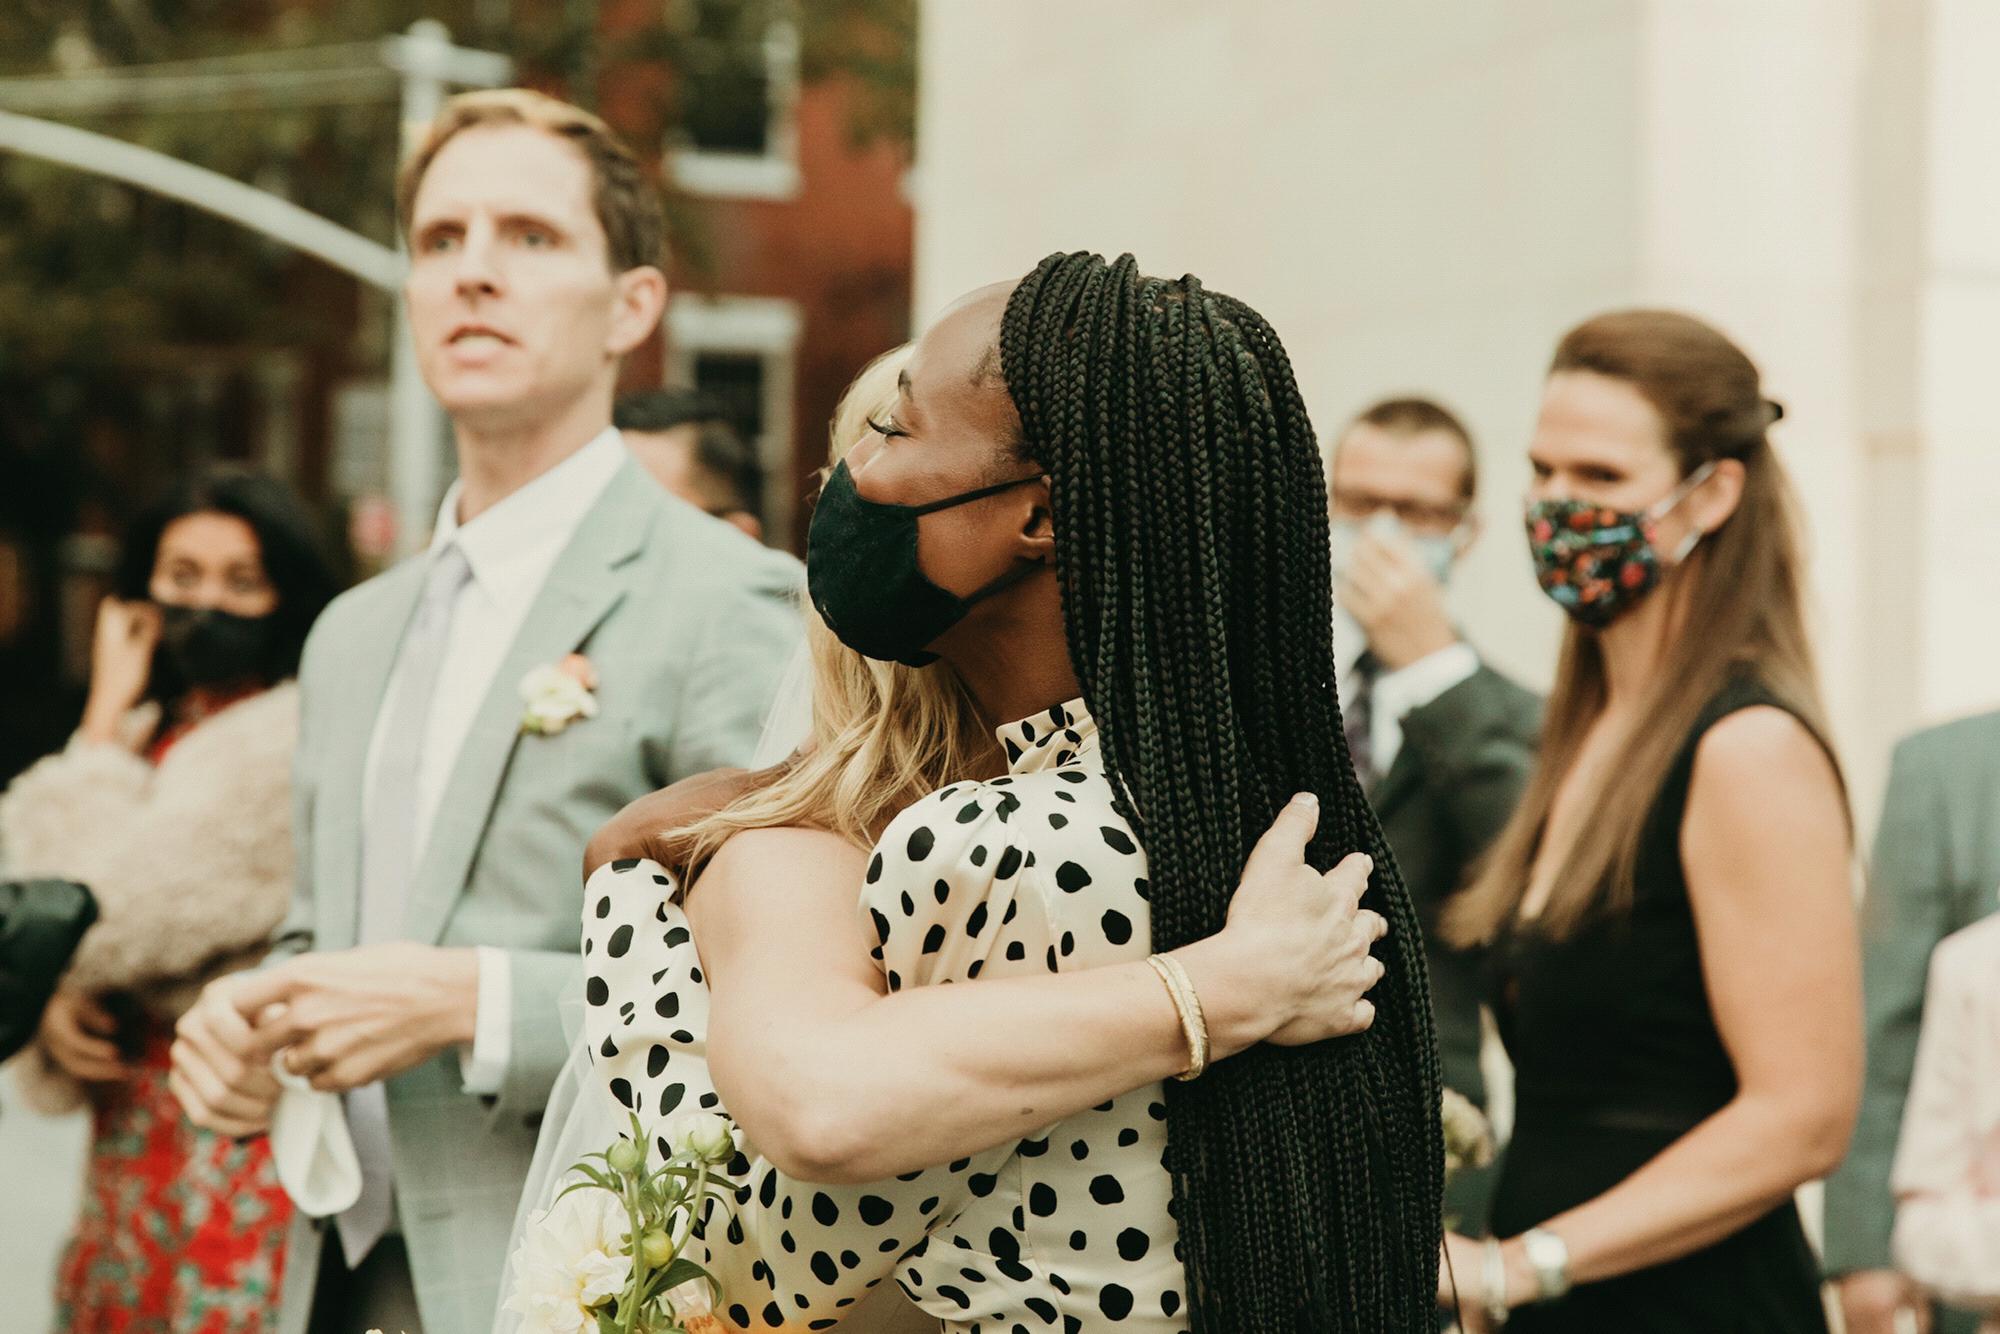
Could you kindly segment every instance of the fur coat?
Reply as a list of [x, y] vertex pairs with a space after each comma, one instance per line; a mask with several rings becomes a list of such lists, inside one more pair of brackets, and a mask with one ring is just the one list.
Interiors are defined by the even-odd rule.
[[[56, 876], [84, 883], [98, 900], [100, 919], [84, 936], [63, 982], [93, 994], [126, 991], [163, 1020], [179, 1017], [211, 978], [249, 966], [261, 958], [289, 905], [293, 875], [291, 766], [299, 729], [298, 686], [290, 681], [224, 708], [191, 729], [170, 748], [157, 768], [125, 746], [77, 741], [24, 772], [0, 798], [0, 862], [9, 877]], [[33, 1045], [12, 1063], [25, 1100], [46, 1112], [66, 1111], [80, 1103], [82, 1090]], [[151, 730], [136, 716], [130, 720], [140, 732]]]

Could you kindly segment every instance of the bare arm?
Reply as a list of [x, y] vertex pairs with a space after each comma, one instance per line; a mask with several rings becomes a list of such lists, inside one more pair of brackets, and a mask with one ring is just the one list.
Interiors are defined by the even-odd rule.
[[[918, 986], [890, 995], [869, 954], [878, 946], [853, 904], [866, 856], [829, 834], [777, 829], [737, 837], [717, 856], [689, 901], [689, 914], [713, 995], [707, 1056], [721, 1098], [761, 1152], [791, 1176], [838, 1182], [875, 1181], [1019, 1139], [1055, 1121], [1186, 1069], [1189, 1051], [1175, 1010], [1158, 976], [1142, 961], [1064, 974], [988, 978], [971, 985]], [[1382, 971], [1365, 951], [1382, 930], [1379, 918], [1354, 907], [1369, 868], [1359, 857], [1323, 877], [1302, 863], [1317, 810], [1288, 806], [1253, 857], [1228, 930], [1176, 952], [1200, 995], [1217, 1059], [1282, 1030], [1286, 1040], [1307, 1040], [1367, 1026], [1373, 1007], [1357, 1000]], [[1022, 952], [1039, 966], [1041, 949]]]
[[[1568, 1243], [1573, 1281], [1590, 1282], [1664, 1263], [1730, 1236], [1839, 1163], [1856, 1115], [1862, 1072], [1859, 955], [1849, 876], [1850, 841], [1836, 777], [1826, 754], [1796, 720], [1774, 708], [1754, 708], [1729, 716], [1709, 731], [1698, 752], [1682, 833], [1682, 848], [1710, 1002], [1740, 1083], [1734, 1099], [1616, 1187], [1544, 1224]], [[1510, 1293], [1524, 1299], [1534, 1284], [1518, 1243], [1509, 1243]]]

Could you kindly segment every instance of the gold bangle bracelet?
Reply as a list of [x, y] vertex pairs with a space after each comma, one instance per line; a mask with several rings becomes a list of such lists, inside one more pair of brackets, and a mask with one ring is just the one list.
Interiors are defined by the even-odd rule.
[[1146, 960], [1165, 985], [1180, 1021], [1189, 1054], [1189, 1066], [1175, 1077], [1178, 1081], [1192, 1081], [1204, 1073], [1209, 1062], [1210, 1044], [1205, 1020], [1198, 996], [1180, 962], [1168, 955], [1152, 954]]

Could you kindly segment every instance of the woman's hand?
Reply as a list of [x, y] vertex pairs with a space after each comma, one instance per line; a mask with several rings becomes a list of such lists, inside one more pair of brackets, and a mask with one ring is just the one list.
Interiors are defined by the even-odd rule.
[[1318, 825], [1318, 800], [1302, 794], [1286, 806], [1252, 852], [1215, 945], [1226, 948], [1238, 972], [1220, 983], [1260, 998], [1256, 1006], [1268, 1023], [1263, 1039], [1282, 1045], [1298, 1045], [1361, 1032], [1373, 1025], [1376, 1007], [1364, 997], [1382, 978], [1385, 966], [1368, 951], [1388, 931], [1385, 918], [1358, 905], [1374, 866], [1370, 857], [1354, 853], [1324, 874], [1304, 862], [1305, 849]]
[[585, 850], [583, 871], [585, 879], [610, 861], [645, 858], [663, 862], [664, 835], [689, 826], [720, 811], [746, 793], [771, 781], [784, 770], [781, 764], [765, 770], [720, 769], [690, 777], [630, 802], [592, 837]]
[[[1487, 1334], [1496, 1327], [1488, 1314], [1486, 1255], [1488, 1242], [1448, 1231], [1444, 1239], [1438, 1279], [1438, 1303], [1441, 1308], [1456, 1311], [1459, 1329], [1465, 1334]], [[1537, 1278], [1527, 1261], [1525, 1249], [1517, 1239], [1501, 1243], [1502, 1267], [1502, 1301], [1509, 1310], [1536, 1300]]]
[[99, 605], [93, 644], [91, 680], [81, 730], [84, 739], [98, 743], [116, 743], [119, 739], [119, 726], [126, 713], [142, 701], [150, 680], [153, 657], [162, 630], [160, 609], [150, 602], [129, 602], [108, 596]]
[[75, 989], [64, 987], [54, 993], [43, 1012], [39, 1028], [40, 1045], [54, 1063], [73, 1078], [83, 1082], [117, 1082], [132, 1076], [116, 1044], [117, 1020], [92, 997]]

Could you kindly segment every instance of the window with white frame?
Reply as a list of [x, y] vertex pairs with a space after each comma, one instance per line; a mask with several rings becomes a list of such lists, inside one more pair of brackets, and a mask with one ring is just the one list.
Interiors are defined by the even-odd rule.
[[797, 348], [801, 331], [801, 318], [796, 304], [780, 297], [675, 295], [667, 313], [669, 382], [699, 389], [724, 403], [734, 424], [755, 444], [766, 483], [764, 523], [768, 542], [783, 547], [791, 541], [798, 497], [792, 484], [794, 436], [793, 405]]
[[676, 0], [686, 31], [679, 77], [679, 113], [676, 142], [667, 146], [676, 185], [694, 194], [785, 200], [796, 196], [799, 188], [795, 110], [800, 81], [797, 27], [763, 5], [744, 5], [738, 0]]

